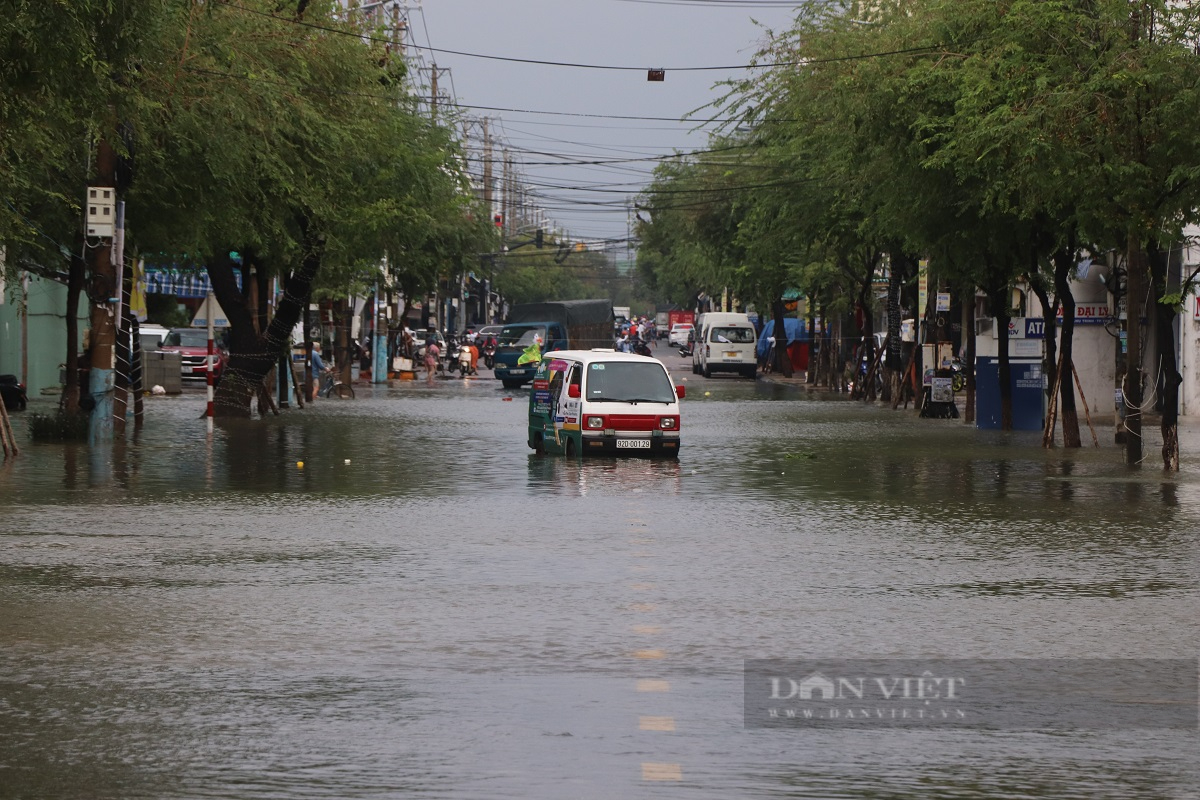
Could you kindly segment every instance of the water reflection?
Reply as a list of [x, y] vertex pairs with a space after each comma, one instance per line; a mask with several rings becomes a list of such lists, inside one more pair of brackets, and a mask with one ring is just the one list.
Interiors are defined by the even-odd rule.
[[668, 459], [597, 457], [578, 459], [530, 454], [528, 458], [528, 472], [527, 485], [532, 493], [548, 492], [555, 495], [572, 496], [586, 496], [590, 494], [645, 495], [649, 497], [679, 495], [683, 488], [683, 469], [678, 459]]

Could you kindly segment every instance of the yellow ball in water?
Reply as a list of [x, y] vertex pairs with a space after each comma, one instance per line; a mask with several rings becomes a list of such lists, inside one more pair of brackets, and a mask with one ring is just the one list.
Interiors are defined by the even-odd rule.
[[296, 464], [297, 468], [303, 468], [304, 466], [304, 462], [302, 461], [297, 461]]

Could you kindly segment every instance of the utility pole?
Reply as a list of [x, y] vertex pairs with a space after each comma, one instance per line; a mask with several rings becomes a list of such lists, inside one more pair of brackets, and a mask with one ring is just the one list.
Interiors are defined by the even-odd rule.
[[511, 155], [506, 149], [504, 152], [502, 185], [503, 189], [503, 233], [506, 240], [512, 237], [514, 230], [514, 222], [513, 183], [511, 173], [512, 166]]
[[485, 116], [482, 121], [483, 133], [483, 200], [488, 214], [492, 214], [492, 203], [493, 199], [492, 192], [492, 146], [489, 128], [489, 119]]
[[86, 256], [92, 278], [89, 296], [91, 301], [89, 342], [90, 356], [89, 393], [94, 404], [89, 419], [89, 443], [94, 446], [113, 440], [113, 399], [116, 331], [119, 295], [113, 256], [116, 201], [116, 153], [106, 139], [101, 138], [97, 146], [95, 179], [88, 189], [87, 216], [88, 227], [86, 231], [88, 244]]

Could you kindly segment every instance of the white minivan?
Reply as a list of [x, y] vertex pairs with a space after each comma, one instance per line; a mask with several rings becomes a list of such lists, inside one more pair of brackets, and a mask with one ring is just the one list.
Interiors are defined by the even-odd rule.
[[710, 312], [700, 316], [697, 322], [696, 342], [693, 351], [693, 372], [707, 378], [718, 372], [733, 372], [752, 379], [756, 377], [757, 367], [756, 345], [757, 341], [756, 330], [745, 313]]
[[670, 374], [661, 362], [651, 357], [600, 349], [587, 351], [555, 351], [544, 355], [534, 376], [528, 411], [528, 446], [539, 454], [548, 453], [576, 457], [602, 454], [677, 457], [680, 445], [680, 400], [684, 395], [684, 387], [672, 385]]

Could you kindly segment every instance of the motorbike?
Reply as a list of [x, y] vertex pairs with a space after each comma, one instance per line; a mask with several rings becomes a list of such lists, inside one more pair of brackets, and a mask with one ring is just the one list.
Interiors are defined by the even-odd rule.
[[967, 376], [965, 367], [959, 358], [954, 358], [951, 363], [952, 379], [952, 390], [957, 393], [963, 391], [966, 385]]
[[482, 353], [486, 368], [490, 369], [494, 369], [494, 360], [496, 348], [493, 342], [490, 340], [483, 346]]
[[458, 355], [460, 348], [457, 338], [451, 335], [446, 337], [445, 347], [442, 350], [438, 363], [438, 373], [447, 374], [457, 368], [458, 364]]
[[652, 356], [652, 352], [648, 344], [639, 338], [635, 338], [632, 343], [632, 351], [633, 353], [645, 356]]
[[469, 346], [465, 345], [459, 347], [457, 354], [457, 363], [460, 374], [464, 377], [476, 374], [476, 370], [472, 366], [472, 353]]
[[687, 344], [682, 344], [678, 349], [678, 354], [682, 357], [690, 357], [692, 354], [692, 350], [691, 345]]

